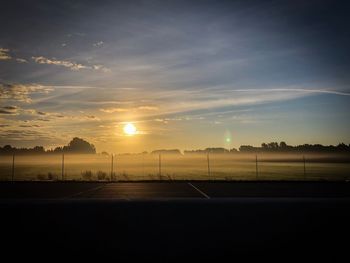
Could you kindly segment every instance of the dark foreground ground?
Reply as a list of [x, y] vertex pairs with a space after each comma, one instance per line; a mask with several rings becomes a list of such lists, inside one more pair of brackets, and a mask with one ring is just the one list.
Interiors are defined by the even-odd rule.
[[226, 258], [229, 263], [241, 258], [259, 260], [268, 257], [283, 262], [293, 259], [298, 262], [328, 259], [332, 262], [343, 257], [348, 258], [350, 239], [350, 183], [304, 182], [232, 182], [228, 183], [200, 182], [163, 182], [115, 183], [111, 184], [95, 183], [72, 183], [15, 182], [17, 183], [0, 183], [0, 194], [1, 256], [10, 255], [12, 259], [22, 256], [37, 258], [50, 253], [49, 260], [73, 254], [79, 259], [97, 257], [101, 259], [107, 256], [119, 259], [131, 259], [136, 257], [142, 262], [150, 260], [158, 262], [212, 259], [213, 262]]

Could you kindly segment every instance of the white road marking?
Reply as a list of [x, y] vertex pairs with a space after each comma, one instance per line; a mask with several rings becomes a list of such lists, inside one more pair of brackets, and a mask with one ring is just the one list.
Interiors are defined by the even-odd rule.
[[210, 197], [202, 191], [196, 187], [191, 183], [187, 183], [196, 190], [202, 195], [206, 198], [209, 199], [210, 199]]
[[63, 198], [65, 199], [74, 198], [79, 196], [83, 194], [91, 192], [96, 191], [104, 187], [105, 185], [104, 183], [102, 186], [98, 186], [84, 191], [79, 192], [70, 196]]

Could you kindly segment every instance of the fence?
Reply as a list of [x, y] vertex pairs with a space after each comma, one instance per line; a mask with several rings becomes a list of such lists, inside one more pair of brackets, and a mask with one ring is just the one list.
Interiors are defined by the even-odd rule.
[[0, 156], [0, 180], [14, 181], [19, 180], [73, 180], [126, 181], [149, 180], [346, 180], [350, 179], [350, 162], [335, 162], [334, 159], [320, 158], [320, 156], [291, 155], [241, 154], [216, 154], [208, 153], [206, 154], [172, 155], [139, 154], [135, 155], [75, 155], [71, 154], [53, 155], [43, 155], [28, 156], [24, 155]]

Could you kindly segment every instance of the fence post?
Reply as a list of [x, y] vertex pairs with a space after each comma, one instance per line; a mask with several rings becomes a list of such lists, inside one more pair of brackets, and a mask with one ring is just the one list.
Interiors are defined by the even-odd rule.
[[255, 157], [257, 158], [255, 158], [256, 164], [256, 180], [258, 180], [258, 162], [257, 153]]
[[111, 158], [111, 182], [112, 182], [114, 178], [113, 173], [113, 164], [114, 160], [113, 159], [114, 157], [112, 153]]
[[114, 171], [115, 169], [114, 176], [115, 174], [114, 179], [116, 181], [117, 181], [117, 153], [115, 158], [113, 158], [114, 162]]
[[303, 157], [303, 166], [304, 176], [304, 180], [306, 180], [306, 162], [304, 154]]
[[64, 152], [62, 155], [62, 168], [61, 166], [62, 174], [62, 180], [63, 182], [65, 178], [64, 177]]
[[15, 153], [13, 153], [12, 164], [12, 182], [14, 182], [15, 170]]
[[207, 161], [208, 175], [209, 179], [211, 179], [210, 173], [211, 175], [210, 168], [210, 163], [209, 154], [209, 150], [207, 153]]
[[161, 181], [161, 154], [159, 154], [159, 178]]
[[145, 179], [145, 170], [144, 157], [144, 153], [142, 153], [142, 175]]

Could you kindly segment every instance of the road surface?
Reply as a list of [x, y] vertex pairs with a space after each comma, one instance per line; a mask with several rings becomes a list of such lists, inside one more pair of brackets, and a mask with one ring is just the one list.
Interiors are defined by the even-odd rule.
[[341, 198], [350, 197], [350, 183], [338, 182], [197, 182], [137, 182], [105, 183], [81, 182], [0, 182], [0, 199], [103, 199], [122, 199], [126, 200], [141, 199], [176, 199], [181, 198], [185, 199], [198, 198], [210, 199], [223, 198], [236, 198], [241, 197], [247, 198], [251, 197], [258, 198], [278, 197], [297, 198], [309, 197], [330, 198]]
[[115, 259], [160, 262], [173, 262], [210, 260], [215, 263], [227, 257], [230, 263], [243, 257], [245, 261], [253, 258], [255, 261], [272, 260], [283, 262], [287, 260], [314, 262], [318, 259], [329, 259], [331, 263], [347, 255], [350, 233], [350, 197], [349, 184], [345, 183], [240, 182], [232, 183], [186, 182], [91, 183], [74, 183], [70, 182], [58, 183], [29, 182], [25, 183], [0, 183], [0, 219], [2, 243], [0, 249], [3, 258], [10, 257], [14, 260], [24, 256], [37, 259], [50, 257], [67, 259], [73, 254], [80, 260], [87, 258], [98, 257], [100, 261], [105, 257], [111, 257]]

